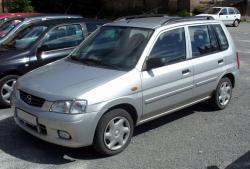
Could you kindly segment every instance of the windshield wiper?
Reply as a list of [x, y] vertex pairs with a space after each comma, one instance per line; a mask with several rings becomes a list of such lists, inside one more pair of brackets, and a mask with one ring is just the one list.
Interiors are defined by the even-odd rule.
[[99, 60], [87, 58], [85, 58], [80, 61], [88, 65], [97, 66], [108, 68], [119, 70], [123, 69], [119, 66], [114, 64], [106, 64]]

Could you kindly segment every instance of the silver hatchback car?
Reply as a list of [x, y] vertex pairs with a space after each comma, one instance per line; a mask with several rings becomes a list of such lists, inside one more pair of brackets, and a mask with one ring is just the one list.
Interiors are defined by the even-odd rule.
[[141, 124], [189, 106], [209, 99], [214, 107], [218, 109], [224, 109], [229, 103], [232, 96], [232, 90], [238, 81], [239, 67], [239, 58], [231, 36], [222, 22], [204, 17], [176, 18], [166, 17], [150, 17], [136, 16], [121, 19], [105, 25], [100, 28], [92, 34], [76, 49], [68, 57], [37, 69], [21, 77], [17, 82], [11, 100], [15, 121], [22, 129], [39, 138], [49, 142], [68, 147], [81, 147], [91, 145], [102, 154], [113, 155], [124, 150], [128, 145], [133, 134], [134, 127]]

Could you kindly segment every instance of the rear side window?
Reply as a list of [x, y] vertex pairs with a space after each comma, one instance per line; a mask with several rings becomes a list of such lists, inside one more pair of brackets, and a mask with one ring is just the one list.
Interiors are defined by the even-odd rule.
[[186, 46], [185, 33], [184, 28], [179, 28], [177, 29], [171, 30], [161, 34], [157, 40], [150, 54], [150, 58], [160, 58], [165, 61], [163, 62], [166, 64], [162, 65], [158, 65], [157, 67], [165, 66], [166, 65], [176, 63], [181, 61], [186, 60]]
[[230, 15], [234, 15], [235, 13], [234, 9], [232, 8], [227, 8], [229, 9], [229, 13]]
[[236, 14], [240, 14], [240, 11], [236, 8], [234, 8]]
[[70, 25], [66, 25], [57, 27], [48, 33], [47, 34], [43, 41], [42, 47], [43, 46], [48, 50], [54, 50], [64, 48], [72, 47], [76, 46], [81, 43], [84, 38], [82, 29], [81, 25], [77, 24], [74, 24]]
[[201, 26], [193, 26], [189, 27], [190, 36], [192, 48], [192, 54], [193, 58], [199, 57], [216, 52], [216, 51], [220, 51], [218, 42], [217, 41], [215, 35], [212, 30], [212, 29], [207, 26], [203, 25]]
[[219, 43], [221, 50], [225, 50], [228, 49], [229, 46], [228, 41], [224, 32], [221, 26], [222, 25], [212, 25], [212, 27], [213, 27]]

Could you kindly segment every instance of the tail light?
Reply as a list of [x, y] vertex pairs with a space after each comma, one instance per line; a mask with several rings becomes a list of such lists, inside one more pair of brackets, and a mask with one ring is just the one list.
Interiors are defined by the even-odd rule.
[[238, 51], [236, 54], [237, 62], [237, 66], [239, 70], [240, 68], [240, 59]]

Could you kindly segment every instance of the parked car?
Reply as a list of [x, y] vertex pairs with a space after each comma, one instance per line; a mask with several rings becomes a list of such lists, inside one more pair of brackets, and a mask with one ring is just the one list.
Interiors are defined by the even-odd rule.
[[6, 19], [6, 21], [1, 24], [0, 27], [0, 39], [5, 37], [8, 33], [22, 22], [24, 18], [20, 17], [14, 17]]
[[206, 12], [204, 14], [200, 14], [196, 16], [210, 16], [217, 20], [219, 20], [223, 21], [224, 24], [229, 25], [233, 25], [234, 27], [238, 27], [240, 23], [241, 19], [241, 15], [238, 9], [233, 7], [215, 7], [211, 8]]
[[92, 19], [63, 19], [43, 21], [38, 22], [27, 25], [27, 26], [10, 38], [0, 46], [0, 95], [0, 104], [8, 106], [10, 101], [10, 96], [17, 78], [27, 72], [38, 67], [62, 58], [66, 56], [80, 43], [87, 37], [89, 33], [93, 31], [99, 24], [100, 26], [105, 22]]
[[1, 44], [5, 41], [16, 32], [20, 30], [23, 26], [24, 27], [29, 24], [32, 23], [43, 20], [57, 19], [72, 18], [82, 18], [81, 16], [75, 15], [39, 15], [39, 16], [21, 17], [15, 17], [11, 18], [7, 21], [2, 24], [0, 28], [1, 32], [0, 39], [0, 44]]
[[238, 81], [239, 67], [239, 59], [232, 39], [224, 24], [220, 21], [210, 20], [206, 17], [177, 18], [161, 17], [149, 17], [145, 18], [128, 17], [103, 26], [90, 36], [66, 58], [35, 70], [19, 78], [16, 85], [11, 102], [15, 121], [22, 129], [43, 140], [68, 147], [81, 147], [93, 144], [96, 150], [104, 154], [113, 155], [123, 151], [128, 145], [133, 134], [134, 126], [144, 123], [189, 106], [210, 99], [211, 104], [218, 109], [223, 109], [230, 103], [232, 92]]
[[8, 18], [17, 17], [28, 17], [32, 16], [41, 15], [40, 13], [3, 13], [1, 14], [0, 15], [0, 23], [1, 23], [5, 22]]

